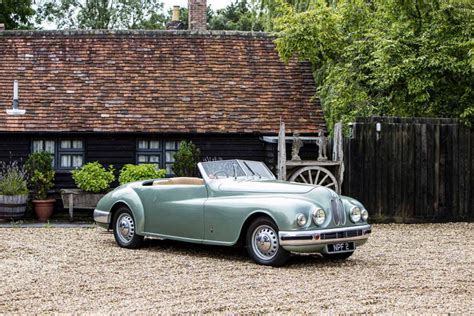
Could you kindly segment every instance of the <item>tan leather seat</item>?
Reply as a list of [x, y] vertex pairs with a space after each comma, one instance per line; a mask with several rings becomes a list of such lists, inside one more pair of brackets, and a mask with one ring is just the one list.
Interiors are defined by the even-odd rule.
[[157, 180], [153, 182], [153, 185], [202, 185], [204, 184], [204, 180], [199, 178], [187, 177], [175, 177], [177, 178], [173, 178], [161, 180]]

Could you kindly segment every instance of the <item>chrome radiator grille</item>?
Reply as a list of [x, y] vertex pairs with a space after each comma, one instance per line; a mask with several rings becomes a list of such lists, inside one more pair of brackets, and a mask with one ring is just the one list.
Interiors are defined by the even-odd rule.
[[334, 197], [331, 201], [332, 212], [334, 224], [337, 226], [344, 225], [346, 220], [345, 215], [344, 208], [342, 200], [338, 197]]

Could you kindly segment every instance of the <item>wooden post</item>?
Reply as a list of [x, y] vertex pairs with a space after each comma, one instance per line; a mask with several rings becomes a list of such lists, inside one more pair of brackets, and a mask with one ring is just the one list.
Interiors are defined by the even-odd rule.
[[285, 123], [281, 121], [280, 124], [280, 128], [278, 138], [278, 158], [277, 175], [279, 180], [286, 180], [286, 146], [285, 127]]
[[69, 195], [69, 209], [70, 221], [73, 221], [73, 200], [74, 196], [71, 192]]
[[342, 122], [339, 122], [334, 125], [333, 146], [333, 160], [341, 162], [340, 163], [340, 165], [337, 177], [338, 182], [340, 188], [342, 188], [343, 179], [344, 171], [344, 164], [343, 160], [344, 156], [343, 149], [343, 126]]

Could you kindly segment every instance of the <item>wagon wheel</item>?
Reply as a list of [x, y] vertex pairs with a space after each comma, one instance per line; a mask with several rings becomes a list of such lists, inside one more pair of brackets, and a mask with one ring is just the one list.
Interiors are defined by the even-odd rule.
[[334, 175], [330, 171], [325, 168], [317, 166], [309, 166], [300, 169], [294, 172], [289, 179], [289, 181], [309, 184], [326, 187], [336, 191], [338, 193], [340, 193], [339, 185]]

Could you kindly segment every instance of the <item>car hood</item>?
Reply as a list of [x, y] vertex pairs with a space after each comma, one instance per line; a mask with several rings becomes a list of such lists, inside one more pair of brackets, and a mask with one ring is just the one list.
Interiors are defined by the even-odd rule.
[[219, 191], [228, 192], [237, 192], [260, 193], [274, 193], [297, 194], [305, 194], [316, 188], [314, 186], [302, 184], [294, 183], [290, 183], [285, 181], [271, 180], [251, 180], [249, 181], [226, 181], [218, 186]]

